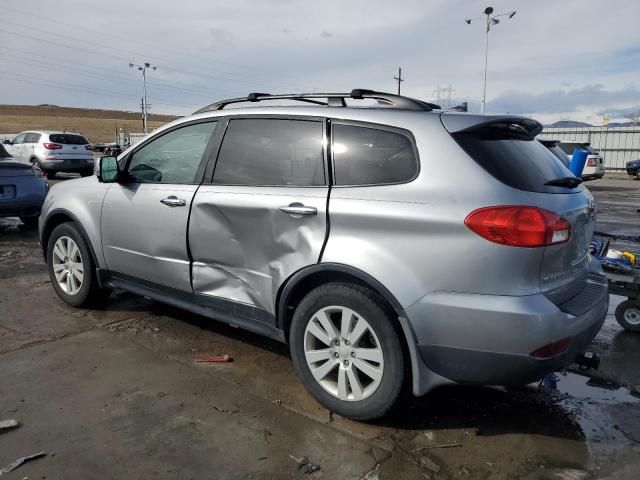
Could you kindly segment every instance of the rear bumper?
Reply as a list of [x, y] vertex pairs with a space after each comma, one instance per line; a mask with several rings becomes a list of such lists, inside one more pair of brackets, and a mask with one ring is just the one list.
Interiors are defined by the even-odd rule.
[[583, 180], [591, 180], [603, 178], [605, 173], [603, 170], [602, 172], [598, 172], [594, 173], [580, 175]]
[[83, 172], [89, 170], [93, 170], [94, 166], [94, 162], [93, 159], [68, 159], [48, 160], [44, 159], [39, 162], [42, 169], [46, 171], [67, 172]]
[[0, 203], [0, 217], [21, 216], [37, 216], [40, 212], [44, 201], [44, 197], [41, 201], [22, 202], [18, 201], [10, 203]]
[[[418, 351], [424, 363], [429, 370], [450, 381], [469, 384], [514, 385], [529, 383], [572, 363], [588, 346], [601, 327], [608, 309], [608, 289], [605, 276], [593, 273], [590, 277], [589, 283], [586, 289], [564, 305], [556, 306], [542, 294], [520, 297], [463, 294], [451, 292], [437, 292], [426, 296], [406, 311], [416, 336]], [[542, 346], [570, 337], [569, 348], [563, 353], [552, 358], [538, 359], [529, 354]], [[580, 313], [574, 315], [562, 309]]]

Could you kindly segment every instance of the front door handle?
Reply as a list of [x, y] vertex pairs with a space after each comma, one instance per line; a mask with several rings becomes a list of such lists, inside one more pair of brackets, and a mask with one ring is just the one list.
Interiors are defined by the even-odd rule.
[[165, 198], [159, 201], [165, 205], [172, 207], [181, 207], [186, 205], [186, 201], [184, 199], [180, 199], [175, 196], [172, 195]]
[[295, 217], [310, 215], [317, 215], [317, 208], [312, 206], [306, 206], [298, 202], [294, 202], [287, 206], [283, 206], [278, 209], [283, 212], [291, 215]]

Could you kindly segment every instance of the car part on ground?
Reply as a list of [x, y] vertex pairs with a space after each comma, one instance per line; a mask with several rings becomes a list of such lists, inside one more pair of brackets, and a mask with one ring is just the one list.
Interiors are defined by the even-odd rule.
[[[537, 121], [512, 115], [490, 116], [438, 111], [432, 104], [390, 94], [359, 90], [346, 93], [275, 96], [259, 94], [214, 104], [196, 115], [169, 123], [116, 158], [110, 155], [98, 161], [96, 177], [57, 184], [49, 193], [40, 222], [41, 239], [56, 292], [70, 304], [81, 305], [102, 287], [118, 287], [289, 343], [297, 373], [315, 398], [334, 412], [356, 419], [375, 419], [389, 410], [402, 390], [406, 373], [417, 396], [446, 383], [525, 384], [576, 361], [603, 323], [608, 305], [607, 282], [598, 263], [587, 255], [596, 217], [593, 198], [549, 149], [533, 138], [543, 129]], [[82, 282], [74, 269], [78, 256], [52, 258], [56, 241], [68, 246], [68, 236], [81, 252]], [[307, 106], [265, 106], [225, 109], [228, 103], [295, 100]], [[349, 108], [356, 101], [377, 103], [371, 108]], [[459, 171], [475, 181], [459, 184]]]

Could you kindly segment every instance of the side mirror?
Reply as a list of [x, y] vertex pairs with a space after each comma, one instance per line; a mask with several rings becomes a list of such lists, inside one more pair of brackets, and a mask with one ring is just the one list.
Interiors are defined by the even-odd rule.
[[8, 139], [6, 141], [5, 139], [2, 143], [5, 145], [12, 145], [12, 141]]
[[96, 174], [100, 182], [107, 183], [112, 183], [117, 181], [119, 173], [119, 169], [116, 156], [103, 156], [98, 159], [96, 167]]

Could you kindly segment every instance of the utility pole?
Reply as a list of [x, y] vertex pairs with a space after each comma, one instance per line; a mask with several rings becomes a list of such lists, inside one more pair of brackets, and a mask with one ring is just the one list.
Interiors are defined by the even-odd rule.
[[450, 83], [447, 87], [440, 87], [440, 85], [437, 85], [437, 88], [433, 91], [433, 95], [435, 99], [435, 103], [442, 106], [444, 108], [450, 108], [452, 101], [452, 97], [455, 93], [455, 90]]
[[[484, 73], [483, 89], [481, 105], [481, 114], [484, 114], [486, 102], [487, 73], [488, 61], [489, 33], [492, 25], [496, 25], [500, 23], [499, 17], [508, 16], [509, 20], [516, 14], [516, 10], [509, 12], [500, 14], [492, 15], [494, 11], [493, 7], [487, 7], [483, 12], [486, 17], [486, 33], [485, 50]], [[465, 19], [466, 24], [470, 24], [474, 21], [481, 19], [482, 17], [470, 18]]]
[[129, 63], [129, 68], [135, 68], [142, 72], [143, 80], [143, 96], [142, 105], [143, 121], [143, 125], [144, 133], [147, 134], [148, 132], [148, 103], [147, 98], [146, 75], [146, 70], [149, 69], [155, 70], [158, 68], [156, 66], [152, 66], [149, 62], [145, 62], [143, 65], [139, 65], [131, 63]]
[[143, 132], [147, 132], [146, 118], [145, 111], [145, 106], [144, 97], [142, 97], [140, 102], [141, 114], [142, 126]]
[[394, 80], [398, 81], [397, 82], [397, 94], [400, 95], [401, 93], [401, 82], [405, 81], [402, 78], [402, 70], [400, 67], [398, 70], [398, 75], [396, 78], [394, 75]]

